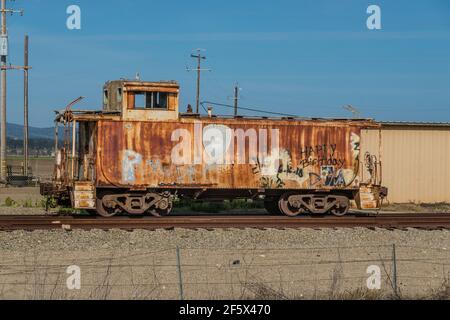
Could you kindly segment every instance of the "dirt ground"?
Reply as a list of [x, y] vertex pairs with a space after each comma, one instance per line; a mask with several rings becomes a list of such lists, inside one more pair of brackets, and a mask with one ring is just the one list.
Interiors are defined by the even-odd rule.
[[[108, 299], [217, 299], [221, 298], [232, 299], [354, 299], [405, 298], [450, 299], [450, 230], [394, 230], [355, 228], [351, 229], [271, 229], [159, 230], [153, 231], [135, 230], [131, 232], [119, 230], [101, 231], [27, 231], [0, 232], [0, 299], [74, 299], [85, 298]], [[34, 203], [38, 205], [41, 199], [38, 188], [0, 188], [0, 214], [43, 214], [43, 207], [23, 207]], [[409, 204], [388, 206], [384, 209], [417, 212], [450, 211], [447, 204], [413, 206]], [[71, 266], [80, 267], [81, 289], [68, 289]], [[380, 289], [369, 290], [366, 284], [374, 269], [380, 271]], [[7, 198], [14, 200], [14, 205], [6, 206]]]
[[[104, 231], [68, 231], [0, 232], [0, 297], [6, 299], [62, 299], [66, 298], [129, 299], [197, 299], [301, 299], [392, 298], [397, 295], [403, 298], [450, 298], [448, 280], [450, 273], [450, 230], [427, 231], [411, 229], [406, 231], [356, 229], [330, 229], [316, 230], [306, 229], [266, 230], [246, 229], [210, 230], [187, 230], [183, 229], [148, 231], [138, 230], [131, 232], [118, 230]], [[70, 266], [79, 266], [81, 274], [81, 288], [69, 290], [66, 284], [70, 276], [67, 272]], [[369, 290], [366, 285], [370, 275], [367, 268], [377, 268], [380, 273], [380, 289]]]
[[30, 200], [33, 202], [40, 201], [42, 197], [39, 192], [39, 187], [19, 187], [17, 188], [12, 187], [8, 188], [0, 188], [0, 205], [4, 205], [6, 198], [10, 198], [19, 203], [23, 201]]

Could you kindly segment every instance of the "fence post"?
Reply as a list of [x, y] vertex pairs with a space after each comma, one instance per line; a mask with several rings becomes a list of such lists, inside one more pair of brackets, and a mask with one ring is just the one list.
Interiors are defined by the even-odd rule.
[[393, 271], [393, 287], [395, 295], [398, 297], [397, 277], [397, 273], [396, 254], [396, 248], [394, 243], [392, 246], [392, 259], [393, 267], [392, 265]]
[[177, 264], [177, 268], [179, 284], [179, 288], [180, 300], [184, 300], [183, 287], [182, 276], [181, 265], [180, 250], [178, 246], [176, 248]]

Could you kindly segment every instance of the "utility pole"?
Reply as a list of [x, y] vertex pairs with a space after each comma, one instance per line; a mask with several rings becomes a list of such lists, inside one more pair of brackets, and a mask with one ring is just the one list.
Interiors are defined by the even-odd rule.
[[206, 56], [201, 55], [201, 53], [202, 49], [197, 49], [197, 54], [191, 54], [191, 57], [197, 59], [197, 68], [195, 69], [187, 68], [187, 71], [197, 71], [197, 83], [196, 102], [196, 112], [198, 115], [199, 111], [200, 91], [200, 79], [201, 71], [212, 71], [209, 69], [201, 69], [201, 60], [206, 60]]
[[28, 161], [29, 163], [28, 154], [28, 98], [28, 39], [29, 41], [28, 35], [25, 35], [24, 44], [24, 142], [23, 140], [24, 146], [23, 150], [24, 154], [24, 175], [28, 177]]
[[28, 36], [26, 34], [24, 44], [24, 65], [20, 66], [8, 65], [4, 67], [1, 67], [2, 71], [5, 70], [24, 70], [24, 142], [23, 140], [24, 146], [24, 163], [23, 174], [28, 177], [28, 165], [29, 161], [28, 156], [28, 108], [29, 101], [28, 96], [28, 70], [33, 68], [29, 66], [28, 59]]
[[234, 116], [236, 117], [238, 114], [238, 108], [239, 92], [240, 89], [237, 83], [236, 84], [234, 88], [234, 99], [233, 97], [234, 103]]
[[0, 180], [5, 183], [6, 179], [6, 170], [7, 172], [6, 163], [6, 100], [6, 91], [7, 87], [6, 80], [7, 60], [8, 52], [8, 39], [7, 28], [6, 13], [19, 13], [23, 16], [23, 10], [15, 10], [6, 8], [6, 0], [1, 0], [1, 23], [0, 46], [1, 85], [0, 102], [0, 116], [1, 120], [0, 141]]
[[6, 0], [1, 0], [1, 50], [2, 48], [1, 57], [1, 82], [0, 115], [1, 119], [0, 146], [0, 180], [6, 182], [6, 67], [8, 51], [8, 40], [6, 24]]

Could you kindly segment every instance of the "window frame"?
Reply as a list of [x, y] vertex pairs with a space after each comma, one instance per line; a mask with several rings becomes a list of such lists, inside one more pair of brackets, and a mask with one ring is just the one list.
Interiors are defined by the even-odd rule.
[[[135, 97], [133, 98], [134, 106], [128, 110], [151, 110], [166, 111], [170, 111], [169, 106], [169, 102], [170, 92], [160, 91], [133, 91], [129, 92]], [[137, 96], [142, 96], [140, 95], [144, 95], [144, 106], [137, 106]], [[161, 101], [161, 95], [165, 96], [165, 107], [159, 107], [160, 103], [155, 107], [155, 101], [157, 102]], [[150, 99], [150, 106], [148, 106], [148, 102]]]
[[106, 109], [109, 105], [109, 91], [108, 89], [104, 89], [103, 92], [103, 105]]

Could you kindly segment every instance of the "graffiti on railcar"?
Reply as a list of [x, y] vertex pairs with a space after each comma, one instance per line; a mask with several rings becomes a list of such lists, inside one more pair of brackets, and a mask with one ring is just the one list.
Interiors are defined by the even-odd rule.
[[[346, 160], [343, 155], [337, 156], [337, 144], [332, 143], [301, 147], [299, 153], [300, 159], [297, 161], [298, 165], [294, 167], [290, 151], [283, 149], [280, 150], [279, 168], [275, 176], [268, 176], [262, 175], [260, 179], [261, 186], [265, 188], [280, 188], [285, 187], [288, 183], [303, 187], [315, 188], [322, 187], [344, 187], [352, 183], [357, 177], [359, 162], [360, 138], [356, 133], [352, 132], [350, 136], [350, 149], [352, 153], [352, 164], [348, 164], [350, 168], [346, 167]], [[261, 174], [258, 163], [253, 166], [253, 174]]]
[[[171, 150], [170, 159], [162, 159], [160, 153], [157, 157], [148, 153], [140, 154], [133, 150], [125, 149], [122, 155], [122, 183], [127, 184], [148, 179], [150, 175], [163, 183], [194, 184], [202, 181], [217, 185], [225, 175], [232, 175], [242, 169], [236, 169], [235, 165], [247, 165], [253, 178], [249, 179], [262, 188], [315, 187], [345, 187], [354, 181], [358, 170], [359, 160], [359, 135], [351, 131], [349, 139], [350, 145], [346, 147], [332, 142], [300, 146], [290, 145], [294, 153], [285, 148], [280, 148], [279, 129], [253, 128], [231, 128], [221, 124], [204, 126], [200, 123], [194, 125], [194, 130], [178, 128], [171, 132], [170, 139], [174, 144]], [[349, 157], [347, 151], [351, 152]]]
[[130, 183], [134, 183], [136, 178], [136, 167], [138, 167], [142, 161], [142, 155], [132, 150], [126, 150], [123, 152], [122, 169], [122, 180], [127, 182]]

